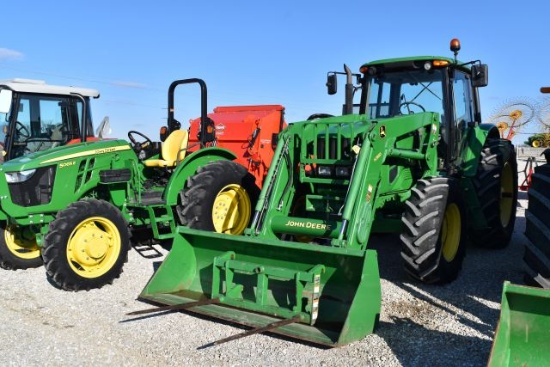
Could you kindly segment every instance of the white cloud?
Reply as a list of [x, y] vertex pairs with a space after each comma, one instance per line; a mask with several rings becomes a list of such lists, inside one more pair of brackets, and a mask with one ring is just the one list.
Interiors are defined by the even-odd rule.
[[115, 86], [127, 88], [130, 88], [143, 89], [148, 87], [144, 84], [134, 82], [120, 81], [115, 81], [111, 83], [111, 84]]
[[0, 60], [15, 59], [22, 59], [24, 55], [21, 53], [17, 51], [5, 48], [0, 48]]

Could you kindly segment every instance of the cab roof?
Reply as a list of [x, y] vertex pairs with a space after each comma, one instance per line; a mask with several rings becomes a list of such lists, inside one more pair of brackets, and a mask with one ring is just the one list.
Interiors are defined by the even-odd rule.
[[449, 65], [454, 65], [454, 67], [464, 70], [470, 70], [470, 63], [465, 64], [458, 60], [455, 60], [451, 58], [442, 56], [416, 56], [412, 57], [393, 58], [377, 60], [365, 63], [361, 66], [360, 70], [366, 67], [376, 66], [395, 69], [413, 67], [420, 67], [424, 62], [429, 61], [441, 60], [442, 61], [447, 61]]
[[44, 80], [39, 80], [15, 78], [16, 79], [4, 80], [0, 80], [0, 89], [8, 89], [19, 92], [60, 95], [69, 95], [75, 93], [88, 97], [99, 98], [99, 90], [69, 86], [48, 85]]

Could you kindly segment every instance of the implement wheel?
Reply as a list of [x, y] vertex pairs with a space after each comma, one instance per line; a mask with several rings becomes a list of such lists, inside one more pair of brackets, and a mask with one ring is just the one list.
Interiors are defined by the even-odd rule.
[[78, 291], [101, 287], [106, 284], [111, 284], [122, 272], [123, 264], [127, 262], [129, 246], [129, 235], [127, 225], [119, 210], [108, 202], [101, 200], [90, 199], [76, 202], [59, 212], [55, 220], [50, 224], [49, 231], [44, 240], [43, 258], [48, 275], [54, 283], [64, 290]]
[[0, 256], [0, 267], [7, 270], [11, 270], [35, 268], [41, 266], [43, 263], [40, 250], [33, 235], [29, 234], [27, 235], [25, 231], [15, 226], [7, 226], [5, 223], [0, 226]]
[[481, 206], [481, 210], [486, 219], [488, 228], [470, 231], [470, 238], [475, 245], [486, 248], [497, 249], [506, 247], [510, 241], [514, 229], [518, 190], [518, 181], [516, 155], [512, 143], [504, 139], [489, 139], [482, 151], [477, 174], [473, 182]]
[[402, 218], [406, 230], [401, 234], [402, 250], [401, 255], [405, 262], [405, 270], [413, 277], [426, 283], [434, 283], [443, 284], [453, 281], [459, 274], [465, 254], [465, 240], [463, 234], [465, 227], [465, 221], [464, 210], [457, 182], [452, 179], [439, 177], [419, 180], [416, 187], [412, 189], [412, 195], [406, 203], [406, 210]]
[[197, 173], [188, 179], [185, 187], [180, 193], [180, 204], [176, 207], [181, 224], [192, 228], [229, 234], [242, 234], [250, 222], [260, 191], [256, 185], [254, 176], [248, 172], [245, 167], [233, 161], [219, 160], [210, 163], [198, 169]]

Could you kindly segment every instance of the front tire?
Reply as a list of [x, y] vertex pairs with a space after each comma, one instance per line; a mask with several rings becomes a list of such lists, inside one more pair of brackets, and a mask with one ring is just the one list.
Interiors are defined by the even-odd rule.
[[50, 223], [49, 231], [44, 240], [43, 257], [47, 273], [51, 280], [62, 289], [71, 291], [88, 290], [101, 287], [106, 284], [112, 284], [113, 280], [119, 277], [122, 272], [123, 265], [127, 262], [129, 246], [129, 234], [127, 224], [118, 209], [106, 201], [93, 199], [79, 201], [72, 204], [67, 208], [59, 212], [55, 220]]
[[458, 184], [454, 179], [438, 177], [419, 180], [412, 190], [412, 195], [406, 203], [406, 209], [402, 219], [406, 230], [401, 234], [402, 250], [401, 255], [404, 260], [405, 270], [414, 278], [426, 283], [435, 283], [442, 284], [451, 282], [457, 277], [461, 269], [465, 253], [465, 242], [463, 234], [465, 227], [465, 216]]
[[232, 161], [218, 160], [199, 168], [196, 174], [188, 179], [185, 187], [180, 193], [180, 203], [177, 207], [178, 216], [182, 225], [197, 229], [237, 235], [242, 234], [250, 222], [260, 191], [256, 185], [254, 176], [248, 172], [244, 166]]
[[34, 236], [24, 231], [24, 229], [13, 226], [9, 226], [4, 222], [0, 227], [0, 267], [7, 270], [11, 270], [35, 268], [41, 266], [43, 263], [41, 255], [41, 251], [37, 244]]
[[506, 139], [489, 139], [482, 151], [476, 177], [473, 182], [481, 206], [481, 210], [486, 219], [488, 228], [470, 231], [470, 239], [476, 246], [492, 249], [499, 249], [504, 248], [509, 244], [515, 225], [518, 188], [517, 161], [513, 145]]

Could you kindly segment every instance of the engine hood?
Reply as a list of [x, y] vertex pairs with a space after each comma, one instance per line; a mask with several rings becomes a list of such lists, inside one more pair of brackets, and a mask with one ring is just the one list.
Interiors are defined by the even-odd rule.
[[90, 156], [95, 156], [114, 152], [131, 150], [131, 145], [125, 140], [119, 138], [114, 140], [108, 140], [80, 143], [67, 145], [43, 151], [33, 153], [6, 162], [1, 166], [0, 171], [9, 172], [21, 171], [38, 168], [44, 166], [63, 162], [68, 160]]

